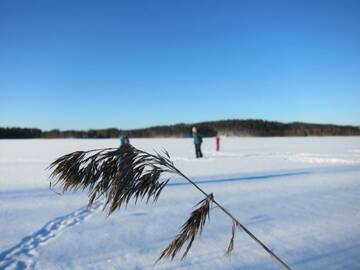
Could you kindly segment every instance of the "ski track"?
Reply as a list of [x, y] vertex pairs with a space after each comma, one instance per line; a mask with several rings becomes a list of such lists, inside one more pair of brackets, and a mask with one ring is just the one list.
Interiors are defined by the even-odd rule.
[[[216, 184], [230, 182], [248, 181], [253, 180], [264, 180], [274, 178], [288, 177], [305, 175], [310, 174], [312, 173], [308, 171], [299, 171], [301, 172], [287, 173], [272, 174], [262, 175], [253, 176], [241, 177], [228, 178], [214, 179], [205, 180], [193, 181], [193, 182], [197, 184]], [[174, 183], [168, 183], [167, 186], [181, 186], [192, 185], [191, 183], [187, 182], [176, 182]]]
[[36, 258], [38, 254], [36, 250], [40, 245], [43, 245], [60, 234], [68, 228], [82, 223], [86, 219], [101, 208], [102, 204], [100, 201], [94, 203], [91, 209], [85, 206], [78, 209], [73, 212], [63, 216], [58, 217], [48, 222], [37, 231], [25, 237], [16, 245], [0, 253], [0, 269], [4, 270], [17, 269], [15, 270], [36, 269]]
[[208, 151], [204, 150], [203, 153], [206, 155], [201, 159], [191, 158], [183, 156], [173, 156], [172, 159], [174, 161], [191, 162], [201, 162], [218, 161], [222, 159], [229, 158], [275, 158], [280, 159], [287, 160], [291, 162], [296, 162], [316, 164], [344, 164], [355, 165], [360, 164], [360, 149], [352, 149], [347, 151], [347, 154], [341, 153], [335, 154], [326, 154], [306, 152], [265, 152], [243, 153], [221, 152]]

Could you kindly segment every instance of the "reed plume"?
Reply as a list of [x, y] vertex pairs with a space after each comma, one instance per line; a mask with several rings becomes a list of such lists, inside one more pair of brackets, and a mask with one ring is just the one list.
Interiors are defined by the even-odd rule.
[[50, 185], [61, 185], [63, 192], [71, 190], [88, 190], [88, 204], [89, 208], [98, 198], [105, 198], [104, 209], [107, 209], [108, 215], [112, 214], [115, 210], [128, 205], [132, 199], [135, 203], [139, 200], [152, 201], [157, 201], [164, 187], [168, 184], [171, 175], [177, 175], [184, 178], [189, 182], [205, 196], [195, 207], [187, 221], [183, 224], [179, 233], [175, 238], [162, 252], [156, 262], [165, 258], [173, 260], [187, 241], [187, 245], [182, 257], [187, 256], [197, 235], [201, 234], [208, 219], [213, 205], [225, 213], [230, 219], [232, 223], [232, 231], [226, 254], [229, 255], [234, 248], [236, 230], [241, 229], [260, 245], [285, 269], [291, 269], [286, 264], [249, 231], [227, 210], [215, 200], [213, 194], [208, 194], [195, 183], [175, 167], [168, 152], [164, 150], [162, 155], [157, 152], [153, 154], [137, 149], [130, 145], [124, 145], [119, 148], [96, 149], [87, 151], [77, 151], [60, 157], [50, 164], [48, 169], [52, 170]]

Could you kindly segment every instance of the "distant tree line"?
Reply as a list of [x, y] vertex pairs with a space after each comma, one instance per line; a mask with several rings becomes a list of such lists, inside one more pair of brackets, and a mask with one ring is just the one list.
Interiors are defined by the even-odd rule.
[[41, 138], [42, 134], [42, 132], [40, 129], [34, 128], [24, 128], [13, 127], [9, 128], [0, 128], [0, 138], [3, 139], [8, 139], [6, 138], [13, 139], [32, 138]]
[[147, 128], [128, 130], [123, 130], [115, 128], [103, 129], [92, 129], [84, 131], [80, 130], [67, 130], [63, 131], [56, 129], [48, 131], [44, 131], [34, 128], [0, 128], [0, 138], [4, 139], [9, 138], [102, 138], [116, 138], [122, 135], [126, 135], [132, 138], [169, 137], [191, 137], [191, 127], [196, 126], [201, 134], [205, 137], [211, 137], [219, 133], [226, 136], [254, 136], [259, 137], [282, 136], [356, 136], [360, 135], [360, 128], [353, 126], [343, 126], [327, 124], [313, 124], [297, 122], [291, 123], [283, 123], [271, 121], [257, 120], [223, 120], [219, 121], [214, 121], [191, 124], [181, 124], [157, 126]]

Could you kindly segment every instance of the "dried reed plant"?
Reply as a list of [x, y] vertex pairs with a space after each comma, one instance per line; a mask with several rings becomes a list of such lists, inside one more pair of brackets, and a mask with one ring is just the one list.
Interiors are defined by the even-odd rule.
[[210, 212], [213, 205], [225, 213], [230, 219], [232, 223], [232, 231], [230, 240], [225, 253], [229, 255], [234, 248], [235, 236], [237, 229], [241, 229], [253, 239], [285, 269], [291, 269], [288, 265], [278, 257], [236, 219], [233, 215], [214, 199], [213, 193], [208, 194], [194, 182], [177, 169], [171, 160], [169, 154], [165, 149], [163, 155], [156, 152], [151, 154], [129, 145], [124, 145], [119, 148], [96, 149], [87, 151], [78, 151], [62, 156], [51, 163], [48, 169], [52, 170], [50, 185], [61, 185], [63, 192], [71, 190], [88, 190], [89, 194], [88, 204], [89, 208], [95, 201], [101, 197], [105, 198], [104, 211], [106, 208], [109, 215], [123, 206], [127, 206], [133, 198], [135, 204], [138, 200], [157, 201], [163, 189], [170, 180], [169, 176], [176, 175], [183, 177], [205, 196], [195, 207], [187, 221], [183, 224], [179, 233], [171, 243], [162, 252], [156, 262], [165, 258], [173, 260], [184, 244], [188, 242], [182, 258], [186, 256], [191, 248], [196, 236], [202, 233], [206, 222], [210, 217]]
[[157, 261], [161, 260], [162, 258], [169, 257], [173, 259], [177, 253], [182, 247], [186, 241], [189, 241], [185, 251], [182, 257], [183, 259], [187, 255], [190, 249], [197, 234], [202, 232], [206, 222], [206, 220], [210, 218], [210, 212], [213, 196], [212, 194], [208, 197], [207, 197], [198, 203], [196, 206], [200, 206], [194, 210], [191, 214], [189, 218], [183, 225], [181, 231], [165, 250], [164, 249]]

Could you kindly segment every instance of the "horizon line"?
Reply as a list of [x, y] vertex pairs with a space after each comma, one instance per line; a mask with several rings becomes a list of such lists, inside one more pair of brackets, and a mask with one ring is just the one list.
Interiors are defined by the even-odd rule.
[[325, 123], [307, 122], [297, 121], [283, 122], [276, 120], [270, 120], [251, 118], [243, 118], [245, 119], [237, 118], [227, 118], [229, 119], [211, 120], [206, 120], [198, 122], [179, 122], [172, 124], [155, 124], [150, 126], [140, 127], [136, 128], [124, 129], [117, 127], [98, 128], [76, 129], [71, 128], [69, 129], [51, 128], [53, 129], [44, 129], [37, 127], [12, 126], [0, 126], [0, 128], [11, 128], [34, 129], [38, 129], [47, 132], [56, 130], [63, 131], [79, 131], [100, 130], [104, 130], [115, 129], [123, 131], [130, 131], [160, 127], [170, 126], [183, 125], [197, 125], [201, 124], [214, 122], [231, 121], [257, 121], [270, 122], [284, 124], [297, 124], [322, 125], [326, 125], [346, 127], [352, 127], [359, 128], [360, 125], [343, 124]]

